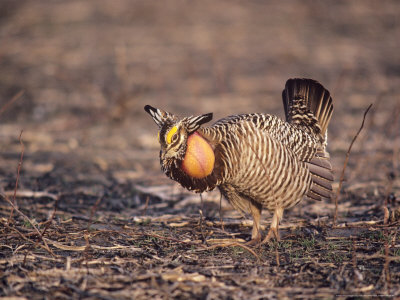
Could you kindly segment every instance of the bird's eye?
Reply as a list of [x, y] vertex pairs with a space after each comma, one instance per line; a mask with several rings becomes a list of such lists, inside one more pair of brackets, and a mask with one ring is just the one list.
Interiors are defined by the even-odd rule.
[[172, 142], [176, 142], [178, 138], [178, 134], [177, 133], [173, 135], [172, 138]]

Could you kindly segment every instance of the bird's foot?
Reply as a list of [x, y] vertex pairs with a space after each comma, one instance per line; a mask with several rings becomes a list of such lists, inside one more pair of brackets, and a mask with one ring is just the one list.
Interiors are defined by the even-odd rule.
[[261, 240], [261, 234], [258, 235], [254, 237], [252, 235], [252, 239], [244, 244], [244, 245], [249, 246], [258, 246], [260, 244]]
[[268, 242], [274, 238], [279, 242], [280, 241], [280, 237], [279, 233], [278, 228], [274, 227], [271, 227], [267, 235], [261, 243], [262, 244], [264, 244]]

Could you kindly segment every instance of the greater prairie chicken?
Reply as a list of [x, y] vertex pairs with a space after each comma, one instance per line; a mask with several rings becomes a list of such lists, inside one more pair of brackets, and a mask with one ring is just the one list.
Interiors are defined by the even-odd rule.
[[212, 113], [180, 119], [171, 113], [146, 105], [145, 109], [152, 117], [159, 128], [160, 156], [161, 167], [167, 176], [176, 181], [189, 190], [197, 192], [210, 191], [217, 187], [234, 208], [246, 213], [250, 213], [253, 219], [252, 243], [261, 242], [260, 225], [260, 218], [263, 207], [274, 213], [269, 232], [264, 242], [274, 236], [279, 241], [278, 228], [284, 209], [294, 206], [304, 198], [316, 200], [329, 199], [331, 195], [333, 178], [331, 165], [326, 147], [327, 143], [327, 129], [333, 110], [332, 99], [329, 92], [319, 82], [309, 79], [289, 79], [282, 94], [286, 122], [276, 116], [260, 113], [234, 115], [219, 120], [210, 127], [200, 127], [212, 119]]

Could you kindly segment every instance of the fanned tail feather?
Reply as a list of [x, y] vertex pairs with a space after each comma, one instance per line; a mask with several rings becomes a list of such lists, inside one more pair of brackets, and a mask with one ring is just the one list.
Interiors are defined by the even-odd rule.
[[327, 128], [332, 115], [333, 109], [332, 99], [329, 92], [321, 84], [314, 80], [308, 79], [289, 79], [286, 83], [285, 88], [282, 93], [283, 103], [285, 111], [286, 121], [315, 136], [320, 142], [321, 148], [311, 160], [306, 162], [312, 177], [312, 185], [310, 189], [307, 193], [306, 198], [316, 200], [331, 199], [333, 176], [332, 167], [329, 158], [329, 153], [325, 150], [327, 142]]
[[303, 128], [318, 137], [322, 144], [326, 144], [326, 134], [328, 125], [332, 115], [333, 110], [332, 99], [328, 90], [327, 90], [317, 81], [310, 79], [289, 79], [286, 83], [285, 88], [282, 93], [283, 103], [287, 122], [291, 123]]

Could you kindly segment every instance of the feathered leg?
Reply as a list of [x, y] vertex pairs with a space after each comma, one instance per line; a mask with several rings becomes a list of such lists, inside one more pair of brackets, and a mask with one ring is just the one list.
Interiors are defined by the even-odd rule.
[[263, 240], [261, 244], [267, 243], [270, 239], [271, 240], [274, 236], [278, 242], [280, 240], [279, 231], [279, 223], [282, 218], [283, 214], [283, 208], [276, 208], [274, 213], [272, 221], [269, 232], [268, 233], [264, 240]]
[[250, 207], [250, 212], [253, 218], [252, 236], [250, 241], [245, 244], [250, 245], [254, 245], [259, 244], [261, 240], [261, 236], [260, 221], [262, 209], [261, 205], [257, 205], [253, 203], [249, 203]]

